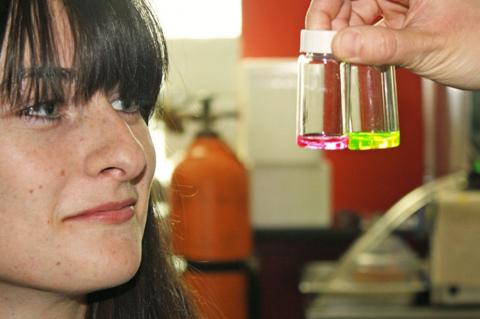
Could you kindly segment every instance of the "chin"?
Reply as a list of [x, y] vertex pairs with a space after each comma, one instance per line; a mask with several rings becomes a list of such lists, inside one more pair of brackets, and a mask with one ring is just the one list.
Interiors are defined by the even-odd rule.
[[109, 240], [103, 240], [101, 245], [94, 246], [88, 249], [88, 245], [82, 249], [85, 254], [77, 255], [81, 258], [72, 261], [72, 266], [64, 275], [72, 280], [69, 281], [74, 285], [72, 293], [80, 293], [84, 294], [113, 287], [118, 286], [130, 280], [137, 272], [140, 266], [142, 253], [141, 238], [121, 237], [109, 236]]
[[95, 268], [87, 270], [77, 277], [73, 275], [70, 287], [65, 287], [68, 294], [83, 295], [102, 290], [122, 285], [134, 277], [140, 267], [141, 259], [140, 257], [136, 258], [129, 258], [127, 262], [124, 258], [124, 263], [107, 263], [97, 262]]
[[141, 248], [137, 249], [125, 250], [109, 255], [99, 256], [95, 264], [95, 268], [91, 270], [93, 274], [92, 278], [96, 278], [95, 283], [98, 283], [96, 289], [101, 289], [108, 288], [120, 285], [130, 280], [137, 272], [141, 263]]
[[64, 295], [77, 296], [83, 296], [98, 291], [122, 285], [130, 280], [137, 272], [141, 263], [141, 248], [134, 248], [132, 244], [129, 249], [120, 250], [110, 254], [101, 250], [93, 250], [89, 255], [82, 258], [78, 255], [64, 258], [61, 263], [52, 269], [51, 263], [56, 261], [52, 260], [45, 264], [40, 263], [34, 268], [26, 272], [10, 274], [11, 281], [17, 285]]

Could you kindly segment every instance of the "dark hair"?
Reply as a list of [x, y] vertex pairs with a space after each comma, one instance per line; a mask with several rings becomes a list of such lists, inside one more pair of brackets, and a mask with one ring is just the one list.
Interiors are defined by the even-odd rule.
[[[96, 92], [118, 89], [121, 98], [141, 103], [143, 116], [146, 120], [152, 113], [167, 67], [166, 45], [159, 24], [145, 0], [64, 0], [58, 2], [65, 13], [72, 32], [73, 65], [69, 69], [61, 67], [53, 23], [52, 0], [4, 0], [0, 12], [0, 40], [2, 52], [6, 58], [0, 83], [0, 95], [2, 104], [16, 105], [26, 97], [36, 101], [46, 98], [65, 99], [65, 80], [73, 84], [75, 99], [87, 101]], [[138, 272], [130, 281], [120, 286], [90, 294], [87, 298], [89, 304], [86, 319], [165, 319], [196, 318], [193, 307], [174, 267], [170, 249], [168, 232], [164, 226], [165, 222], [156, 217], [153, 202], [150, 198], [147, 221], [142, 244], [142, 261]], [[24, 59], [28, 51], [30, 59]]]
[[[150, 116], [167, 68], [166, 46], [159, 24], [145, 0], [68, 0], [58, 1], [67, 16], [72, 33], [73, 64], [71, 69], [62, 68], [59, 64], [59, 53], [53, 25], [51, 0], [9, 0], [10, 5], [0, 9], [2, 50], [5, 50], [6, 59], [0, 89], [0, 95], [12, 104], [22, 101], [22, 96], [36, 101], [47, 98], [64, 99], [64, 85], [66, 80], [74, 83], [74, 98], [78, 100], [86, 100], [99, 90], [108, 91], [118, 89], [121, 98], [141, 103], [144, 119]], [[25, 53], [31, 51], [30, 58], [26, 61]]]

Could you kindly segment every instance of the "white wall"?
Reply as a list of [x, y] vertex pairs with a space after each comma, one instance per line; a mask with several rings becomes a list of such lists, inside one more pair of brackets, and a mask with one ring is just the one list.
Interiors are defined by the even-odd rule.
[[[214, 94], [216, 98], [213, 107], [213, 111], [229, 111], [238, 109], [238, 68], [240, 57], [240, 42], [238, 38], [230, 39], [206, 39], [202, 40], [184, 39], [174, 39], [167, 42], [170, 61], [169, 75], [164, 90], [163, 103], [190, 113], [200, 112], [199, 104], [192, 101], [204, 94]], [[167, 132], [167, 156], [171, 156], [187, 147], [199, 127], [197, 123], [186, 123], [187, 133], [181, 136]], [[237, 142], [236, 133], [238, 125], [236, 120], [227, 119], [220, 121], [216, 124], [222, 136], [231, 147], [236, 149]]]

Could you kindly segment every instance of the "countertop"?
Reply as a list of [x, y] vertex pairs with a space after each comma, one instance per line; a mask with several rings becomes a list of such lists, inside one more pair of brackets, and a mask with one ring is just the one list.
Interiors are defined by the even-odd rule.
[[378, 306], [372, 307], [374, 306], [364, 307], [360, 306], [356, 307], [347, 306], [339, 307], [317, 307], [314, 304], [307, 309], [305, 319], [373, 319], [377, 318], [386, 319], [405, 319], [410, 318], [415, 319], [419, 318], [452, 319], [476, 319], [480, 318], [480, 308], [463, 308], [419, 307]]

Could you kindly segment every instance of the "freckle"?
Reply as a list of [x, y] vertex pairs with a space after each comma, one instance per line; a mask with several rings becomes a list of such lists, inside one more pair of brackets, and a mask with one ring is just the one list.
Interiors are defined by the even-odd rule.
[[32, 194], [34, 193], [34, 190], [33, 189], [29, 189], [29, 193]]
[[65, 171], [62, 169], [60, 172], [60, 176], [65, 176]]
[[39, 189], [43, 189], [43, 185], [39, 185], [38, 188]]
[[61, 262], [59, 260], [56, 264], [56, 266], [60, 266], [61, 264]]

